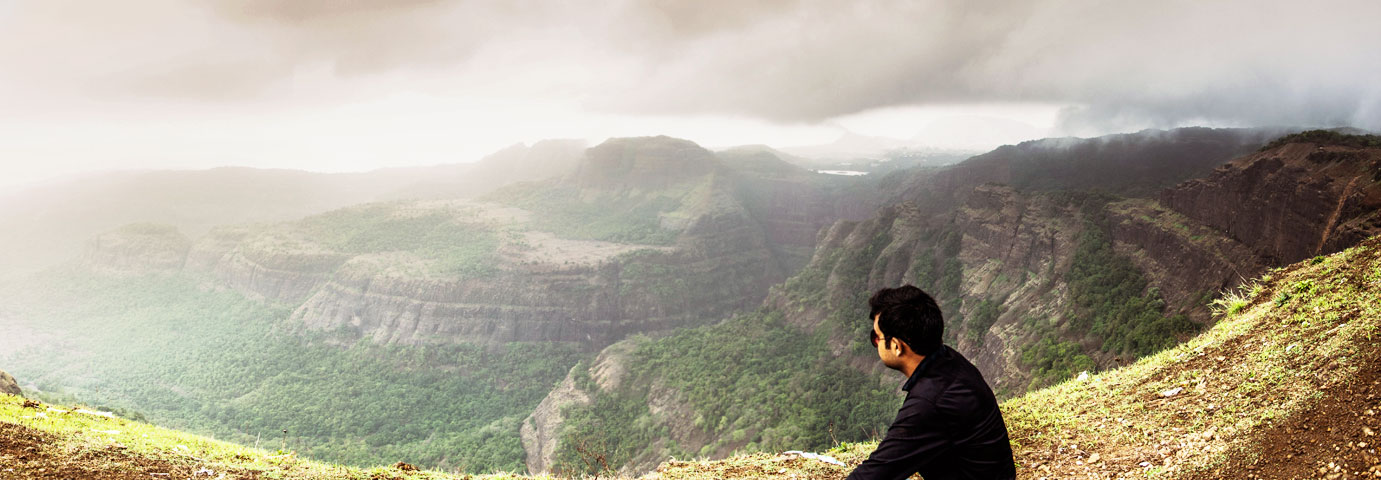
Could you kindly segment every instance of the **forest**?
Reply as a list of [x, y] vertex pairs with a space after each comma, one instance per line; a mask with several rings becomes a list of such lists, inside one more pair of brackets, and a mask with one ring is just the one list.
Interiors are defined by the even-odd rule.
[[38, 385], [40, 399], [72, 399], [163, 425], [250, 445], [294, 451], [323, 460], [363, 466], [405, 461], [439, 468], [478, 472], [524, 470], [524, 454], [517, 434], [520, 423], [569, 368], [586, 355], [578, 346], [556, 343], [516, 343], [501, 345], [383, 346], [367, 342], [342, 343], [330, 332], [313, 332], [285, 323], [291, 309], [280, 305], [264, 305], [185, 276], [107, 277], [60, 270], [41, 275], [36, 282], [8, 287], [15, 296], [17, 326], [43, 333], [66, 334], [57, 349], [30, 348], [5, 355], [6, 369]]

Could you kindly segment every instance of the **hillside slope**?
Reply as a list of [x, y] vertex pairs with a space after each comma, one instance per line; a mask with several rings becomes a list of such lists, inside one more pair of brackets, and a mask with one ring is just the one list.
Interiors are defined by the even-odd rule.
[[[1381, 266], [1381, 237], [1375, 237], [1341, 253], [1276, 269], [1218, 304], [1224, 317], [1212, 328], [1187, 342], [1127, 366], [1029, 393], [1001, 404], [1015, 449], [1019, 478], [1369, 478], [1381, 471], [1376, 432], [1381, 432]], [[841, 478], [877, 446], [868, 442], [841, 446], [829, 452], [850, 466], [836, 467], [795, 457], [760, 454], [712, 462], [668, 461], [652, 477], [666, 480], [714, 478]]]
[[[564, 435], [566, 464], [575, 461], [570, 445], [604, 443], [617, 451], [612, 457], [625, 474], [643, 471], [667, 456], [723, 456], [736, 451], [826, 447], [831, 439], [855, 441], [888, 424], [890, 413], [876, 406], [896, 393], [863, 386], [845, 388], [843, 397], [818, 396], [814, 383], [796, 376], [803, 369], [831, 379], [859, 371], [883, 386], [895, 375], [877, 364], [867, 342], [866, 295], [882, 287], [913, 283], [935, 295], [947, 317], [946, 341], [973, 360], [1003, 399], [1076, 376], [1081, 371], [1113, 368], [1184, 341], [1214, 322], [1206, 305], [1223, 291], [1272, 267], [1303, 258], [1272, 255], [1258, 246], [1298, 238], [1363, 238], [1378, 233], [1372, 221], [1379, 208], [1371, 199], [1381, 188], [1372, 176], [1381, 148], [1351, 144], [1342, 137], [1288, 136], [1264, 149], [1244, 143], [1255, 132], [1189, 130], [1062, 142], [1033, 142], [937, 171], [919, 171], [899, 185], [902, 195], [864, 220], [842, 220], [820, 231], [811, 261], [796, 275], [772, 289], [760, 312], [665, 338], [631, 340], [632, 345], [572, 372], [571, 380], [587, 375], [620, 380], [600, 382], [548, 402], [526, 424], [550, 424], [564, 402], [579, 420]], [[1216, 204], [1265, 224], [1280, 220], [1259, 205], [1296, 201], [1298, 210], [1315, 214], [1293, 216], [1286, 228], [1271, 227], [1269, 240], [1247, 236], [1212, 218], [1168, 207], [1149, 193], [1168, 184], [1162, 199], [1190, 189], [1214, 192]], [[1167, 171], [1148, 176], [1118, 172], [1109, 184], [1143, 196], [1121, 197], [1098, 191], [1070, 189], [1089, 186], [1099, 174], [1057, 179], [1040, 173], [1063, 160], [1095, 172], [1153, 169], [1159, 161]], [[1284, 190], [1254, 188], [1252, 171], [1271, 171]], [[830, 438], [820, 436], [809, 417], [829, 412], [836, 415], [820, 425], [833, 428]], [[1212, 156], [1244, 151], [1248, 154], [1214, 171]], [[1210, 173], [1210, 189], [1184, 175], [1197, 168]], [[779, 345], [807, 360], [780, 361]], [[541, 452], [527, 444], [529, 466], [553, 467], [533, 460]], [[1330, 240], [1318, 253], [1332, 253], [1349, 244]], [[648, 366], [667, 358], [683, 359], [667, 368]], [[786, 403], [769, 393], [787, 387]], [[773, 410], [743, 405], [771, 401]], [[1309, 158], [1316, 149], [1338, 153]]]
[[[1343, 252], [1276, 269], [1218, 304], [1223, 316], [1218, 325], [1189, 341], [1128, 366], [1033, 392], [1001, 404], [1014, 444], [1019, 478], [1365, 478], [1381, 471], [1376, 432], [1381, 431], [1381, 346], [1381, 238], [1373, 238]], [[73, 408], [55, 408], [35, 403], [26, 407], [22, 398], [0, 394], [0, 456], [9, 478], [45, 478], [50, 467], [72, 478], [145, 478], [150, 472], [192, 475], [203, 468], [235, 478], [450, 478], [440, 474], [414, 473], [398, 468], [365, 471], [299, 460], [293, 456], [239, 447]], [[829, 452], [847, 465], [835, 466], [793, 455], [754, 454], [717, 461], [669, 461], [644, 478], [657, 480], [757, 478], [841, 479], [875, 447], [874, 443], [841, 444]]]

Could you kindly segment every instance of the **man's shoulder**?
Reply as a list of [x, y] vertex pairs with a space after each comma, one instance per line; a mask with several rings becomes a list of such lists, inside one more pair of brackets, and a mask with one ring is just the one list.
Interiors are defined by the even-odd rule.
[[907, 394], [909, 400], [914, 394], [916, 398], [929, 400], [933, 402], [941, 397], [993, 397], [992, 392], [979, 370], [963, 355], [948, 346], [943, 346], [937, 357], [938, 361], [917, 386], [922, 388], [915, 388]]

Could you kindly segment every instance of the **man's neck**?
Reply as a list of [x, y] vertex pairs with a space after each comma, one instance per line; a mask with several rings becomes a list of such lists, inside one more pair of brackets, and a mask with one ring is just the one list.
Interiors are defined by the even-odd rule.
[[908, 356], [904, 361], [901, 372], [909, 379], [918, 367], [926, 357], [921, 355], [916, 355], [914, 356]]

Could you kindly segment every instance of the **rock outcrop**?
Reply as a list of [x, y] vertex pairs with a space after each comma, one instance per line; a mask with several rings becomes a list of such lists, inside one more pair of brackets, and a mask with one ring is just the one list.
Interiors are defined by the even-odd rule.
[[562, 408], [573, 405], [587, 405], [591, 400], [588, 393], [576, 387], [572, 378], [570, 374], [547, 395], [520, 427], [520, 436], [526, 455], [526, 465], [529, 473], [547, 472], [555, 463], [555, 455], [561, 439], [560, 434], [563, 423]]
[[0, 394], [5, 394], [18, 396], [22, 396], [22, 391], [14, 377], [2, 370], [0, 370]]

